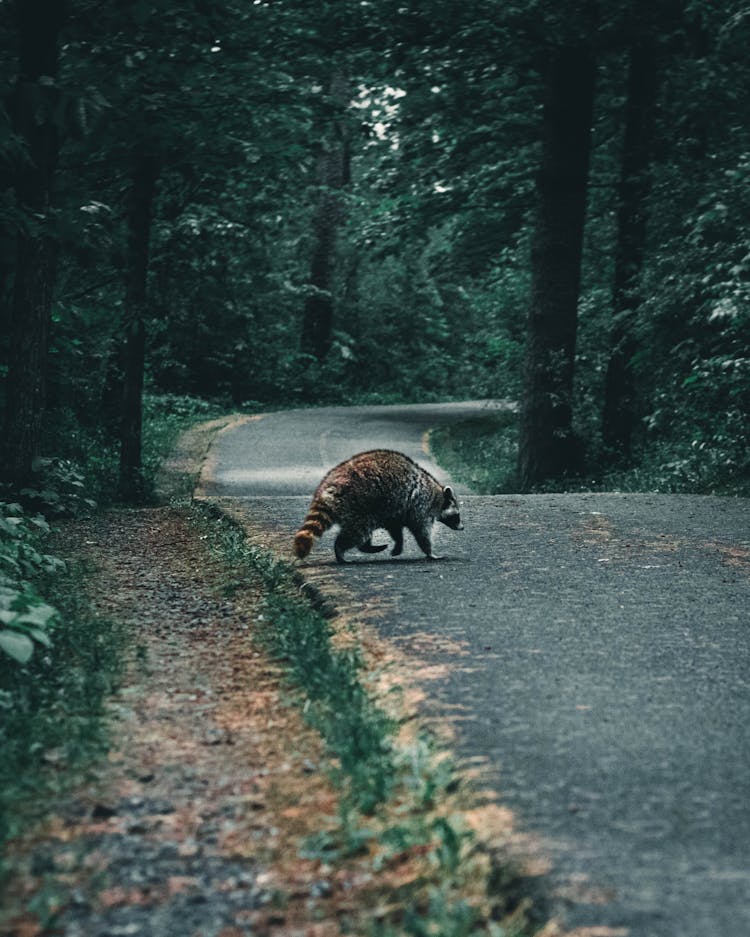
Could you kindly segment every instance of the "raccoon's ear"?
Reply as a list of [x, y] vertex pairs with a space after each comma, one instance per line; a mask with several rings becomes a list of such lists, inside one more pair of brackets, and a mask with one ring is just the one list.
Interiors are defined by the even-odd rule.
[[452, 487], [448, 485], [443, 488], [444, 500], [444, 504], [448, 505], [454, 501], [455, 501], [455, 496]]

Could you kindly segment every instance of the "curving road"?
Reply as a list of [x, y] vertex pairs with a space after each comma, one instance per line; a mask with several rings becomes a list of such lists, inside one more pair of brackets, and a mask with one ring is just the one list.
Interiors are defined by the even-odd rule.
[[[447, 559], [431, 565], [411, 543], [401, 559], [365, 555], [344, 567], [335, 567], [330, 534], [314, 550], [304, 569], [310, 578], [345, 590], [354, 606], [376, 608], [378, 629], [440, 677], [430, 682], [424, 714], [455, 722], [459, 754], [486, 759], [487, 773], [527, 829], [541, 836], [556, 865], [551, 877], [571, 927], [601, 926], [632, 937], [748, 937], [750, 924], [750, 501], [715, 497], [601, 494], [479, 497], [464, 494], [464, 533], [439, 528], [435, 546]], [[290, 542], [305, 512], [307, 500], [327, 468], [357, 451], [380, 446], [402, 449], [442, 476], [424, 452], [426, 429], [477, 412], [482, 403], [435, 406], [328, 408], [271, 414], [228, 428], [214, 444], [202, 482], [202, 495], [230, 499], [249, 524]]]

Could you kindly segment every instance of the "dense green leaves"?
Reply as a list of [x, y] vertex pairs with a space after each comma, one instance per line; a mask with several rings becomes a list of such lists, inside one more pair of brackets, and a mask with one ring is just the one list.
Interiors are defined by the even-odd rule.
[[[633, 396], [632, 460], [653, 457], [690, 466], [685, 479], [717, 473], [725, 486], [748, 470], [741, 443], [748, 409], [748, 176], [750, 85], [746, 55], [749, 21], [736, 0], [652, 6], [636, 0], [592, 4], [431, 1], [420, 5], [313, 0], [176, 4], [167, 0], [108, 6], [72, 0], [60, 44], [53, 119], [62, 143], [54, 195], [56, 262], [47, 381], [46, 448], [71, 456], [84, 435], [105, 449], [116, 438], [120, 419], [126, 327], [127, 211], [133, 152], [144, 145], [159, 161], [145, 299], [146, 383], [153, 391], [209, 397], [225, 406], [518, 395], [531, 283], [530, 247], [539, 164], [544, 73], [556, 45], [578, 45], [597, 61], [596, 95], [575, 359], [573, 424], [590, 472], [609, 455], [601, 440], [605, 368], [618, 348]], [[640, 200], [633, 215], [644, 232], [636, 268], [625, 256], [618, 275], [637, 302], [617, 303], [618, 214], [624, 167], [628, 55], [646, 46], [655, 60], [659, 77], [649, 150], [630, 175]], [[30, 155], [9, 117], [9, 105], [0, 116], [0, 313], [8, 320], [19, 234], [39, 223], [18, 197], [18, 173]], [[321, 211], [332, 188], [320, 175], [321, 153], [343, 152], [349, 172], [336, 192], [338, 223], [326, 282], [311, 277]], [[325, 356], [303, 344], [305, 311], [317, 300], [334, 314]], [[0, 76], [8, 92], [16, 82], [18, 24], [2, 4]], [[350, 102], [329, 93], [334, 74], [346, 76]], [[14, 355], [4, 336], [0, 348], [4, 368]]]
[[63, 561], [56, 557], [40, 552], [40, 538], [50, 529], [42, 516], [27, 516], [18, 503], [0, 503], [0, 650], [19, 664], [28, 664], [36, 646], [52, 647], [51, 632], [58, 614], [56, 609], [44, 601], [38, 593], [35, 583], [41, 575], [56, 572], [65, 567]]

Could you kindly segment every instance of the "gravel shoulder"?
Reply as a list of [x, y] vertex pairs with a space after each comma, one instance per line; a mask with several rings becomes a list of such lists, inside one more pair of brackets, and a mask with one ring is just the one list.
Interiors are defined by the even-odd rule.
[[[0, 933], [9, 937], [62, 934], [66, 937], [113, 937], [129, 935], [228, 937], [246, 933], [327, 935], [338, 933], [337, 917], [348, 904], [352, 881], [327, 879], [318, 862], [302, 860], [298, 853], [300, 840], [335, 816], [336, 798], [326, 779], [320, 741], [287, 700], [279, 671], [253, 644], [254, 597], [245, 591], [231, 598], [221, 594], [224, 572], [177, 509], [159, 508], [145, 511], [110, 511], [90, 522], [65, 525], [64, 537], [70, 553], [87, 558], [99, 568], [91, 589], [99, 615], [116, 616], [131, 626], [135, 640], [126, 678], [111, 706], [112, 746], [106, 763], [96, 766], [76, 788], [52, 806], [50, 819], [12, 849], [18, 873], [6, 884]], [[318, 915], [324, 921], [308, 929]]]

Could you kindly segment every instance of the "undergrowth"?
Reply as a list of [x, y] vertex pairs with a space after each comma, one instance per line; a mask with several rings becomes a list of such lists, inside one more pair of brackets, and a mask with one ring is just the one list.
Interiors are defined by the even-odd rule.
[[[117, 465], [116, 447], [104, 439], [100, 431], [70, 430], [64, 419], [57, 422], [46, 447], [57, 456], [39, 461], [34, 483], [16, 494], [23, 504], [11, 500], [0, 502], [0, 872], [4, 844], [48, 809], [50, 796], [72, 783], [78, 768], [100, 755], [107, 746], [106, 699], [119, 678], [125, 637], [121, 627], [93, 615], [85, 594], [86, 571], [46, 552], [51, 522], [84, 513], [115, 500]], [[210, 419], [216, 408], [206, 402], [186, 397], [147, 395], [144, 408], [143, 455], [145, 490], [153, 492], [157, 469], [172, 448], [180, 432], [200, 418]]]
[[[635, 463], [631, 467], [608, 469], [600, 466], [596, 447], [588, 454], [589, 468], [583, 476], [545, 484], [534, 490], [541, 492], [564, 491], [574, 492], [603, 491], [682, 493], [746, 495], [750, 492], [750, 481], [739, 460], [726, 460], [722, 449], [704, 446], [686, 438], [682, 440], [647, 440]], [[488, 414], [433, 430], [430, 435], [430, 445], [436, 459], [452, 476], [468, 485], [478, 494], [494, 494], [515, 493], [519, 491], [517, 476], [518, 415], [507, 411]]]
[[0, 874], [3, 848], [8, 840], [48, 810], [50, 797], [71, 785], [78, 768], [104, 751], [107, 745], [107, 728], [104, 712], [105, 701], [119, 678], [125, 636], [120, 626], [94, 616], [84, 595], [84, 569], [73, 567], [36, 582], [37, 587], [57, 611], [54, 626], [50, 627], [50, 645], [41, 647], [23, 664], [9, 656], [0, 655]]
[[470, 486], [473, 491], [479, 494], [497, 494], [517, 491], [516, 470], [518, 439], [517, 414], [511, 411], [499, 411], [436, 429], [430, 432], [430, 447], [438, 463], [455, 478]]
[[[53, 462], [62, 463], [71, 471], [76, 471], [85, 484], [84, 494], [101, 506], [117, 503], [119, 483], [119, 444], [114, 433], [99, 422], [89, 425], [82, 422], [72, 409], [63, 409], [55, 412], [45, 425], [44, 451], [54, 454]], [[142, 477], [140, 486], [144, 503], [156, 502], [156, 482], [159, 469], [163, 461], [171, 452], [180, 434], [202, 420], [209, 420], [226, 413], [226, 409], [215, 403], [186, 395], [146, 393], [143, 400], [142, 453]], [[45, 486], [54, 490], [60, 487], [60, 481], [53, 474], [52, 483]]]
[[480, 933], [501, 937], [523, 937], [532, 933], [527, 901], [492, 892], [490, 859], [456, 807], [459, 778], [449, 757], [425, 734], [405, 742], [399, 736], [400, 724], [368, 692], [364, 660], [357, 644], [333, 645], [333, 629], [321, 600], [311, 602], [306, 584], [293, 567], [248, 542], [241, 528], [212, 507], [197, 508], [196, 522], [230, 569], [239, 571], [239, 578], [226, 584], [232, 592], [250, 581], [261, 582], [265, 597], [254, 635], [272, 657], [281, 663], [306, 718], [321, 734], [331, 759], [331, 776], [339, 791], [339, 827], [334, 831], [322, 831], [305, 843], [304, 855], [330, 862], [367, 854], [375, 873], [407, 858], [419, 863], [422, 871], [389, 898], [390, 912], [373, 918], [369, 931], [378, 937], [397, 935], [459, 937]]

